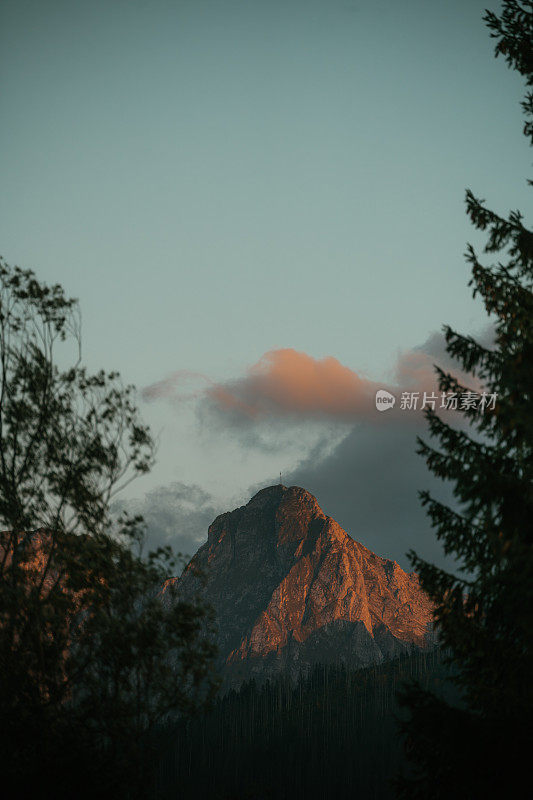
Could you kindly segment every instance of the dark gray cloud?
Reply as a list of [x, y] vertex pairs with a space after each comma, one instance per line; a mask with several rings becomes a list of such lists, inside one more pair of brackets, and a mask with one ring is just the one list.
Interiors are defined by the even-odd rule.
[[[372, 420], [361, 420], [332, 448], [327, 436], [322, 437], [296, 468], [283, 475], [284, 484], [302, 486], [315, 495], [324, 511], [335, 519], [354, 538], [378, 554], [394, 559], [406, 569], [411, 568], [406, 552], [413, 549], [422, 557], [444, 568], [455, 569], [453, 561], [445, 556], [418, 497], [418, 491], [428, 489], [435, 498], [454, 506], [452, 486], [437, 479], [428, 470], [424, 460], [416, 452], [416, 436], [428, 439], [426, 422], [422, 415], [404, 411], [395, 415], [387, 413]], [[446, 351], [446, 345], [443, 333], [432, 333], [421, 346], [400, 355], [396, 367], [396, 384], [415, 389], [427, 384], [435, 363], [470, 383]], [[486, 347], [491, 347], [494, 339], [493, 327], [488, 327], [474, 338]], [[463, 425], [463, 416], [454, 414], [448, 418], [452, 425]]]
[[396, 560], [404, 568], [411, 569], [406, 553], [414, 548], [423, 557], [442, 566], [451, 567], [451, 561], [445, 558], [417, 495], [418, 490], [429, 489], [435, 497], [448, 503], [452, 501], [451, 488], [435, 478], [428, 471], [424, 461], [415, 451], [417, 433], [422, 433], [423, 425], [407, 426], [403, 428], [386, 429], [369, 426], [354, 428], [332, 453], [322, 459], [313, 454], [283, 479], [283, 483], [303, 486], [316, 496], [323, 510], [337, 521], [352, 537], [380, 555]]
[[115, 512], [125, 510], [132, 514], [140, 514], [144, 517], [147, 528], [147, 539], [146, 544], [149, 549], [167, 545], [187, 556], [192, 556], [207, 538], [208, 527], [218, 514], [228, 509], [218, 507], [211, 495], [198, 486], [175, 482], [165, 486], [158, 487], [150, 491], [142, 498], [116, 503], [114, 508]]
[[[416, 451], [416, 435], [427, 436], [426, 422], [421, 412], [401, 411], [399, 401], [393, 411], [382, 413], [375, 410], [373, 394], [376, 386], [332, 359], [318, 362], [304, 354], [286, 350], [273, 352], [243, 378], [223, 386], [212, 385], [197, 395], [197, 410], [202, 429], [211, 435], [220, 430], [237, 439], [244, 451], [263, 450], [280, 453], [280, 467], [291, 450], [305, 454], [297, 467], [283, 474], [283, 484], [302, 486], [314, 494], [325, 512], [334, 518], [350, 535], [378, 554], [394, 559], [410, 570], [406, 552], [412, 548], [431, 562], [452, 569], [454, 563], [446, 558], [418, 498], [418, 490], [429, 489], [436, 498], [453, 505], [452, 487], [434, 478]], [[151, 543], [169, 543], [191, 554], [205, 539], [208, 525], [218, 513], [229, 508], [216, 508], [212, 498], [198, 487], [176, 484], [151, 491], [137, 508], [147, 518]], [[392, 385], [398, 399], [398, 390], [436, 390], [434, 364], [452, 372], [467, 385], [474, 385], [447, 353], [444, 334], [436, 332], [418, 347], [399, 354]], [[486, 347], [493, 346], [494, 328], [488, 327], [475, 338]], [[175, 386], [164, 382], [154, 388], [154, 396], [174, 396]], [[453, 425], [461, 425], [463, 418], [454, 412], [447, 412]], [[250, 497], [265, 484], [250, 486]], [[297, 440], [301, 449], [293, 449]]]

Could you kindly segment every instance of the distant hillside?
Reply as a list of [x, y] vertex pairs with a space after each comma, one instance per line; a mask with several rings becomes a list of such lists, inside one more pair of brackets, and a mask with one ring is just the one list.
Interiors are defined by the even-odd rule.
[[456, 699], [456, 691], [449, 681], [449, 673], [439, 649], [435, 649], [398, 657], [381, 665], [354, 671], [341, 666], [317, 665], [295, 683], [286, 676], [280, 676], [261, 686], [249, 681], [218, 700], [211, 713], [165, 731], [162, 737], [162, 755], [157, 784], [157, 796], [163, 800], [176, 797], [176, 787], [182, 800], [204, 797], [216, 800], [290, 800], [393, 800], [390, 781], [406, 764], [395, 718], [400, 712], [396, 700], [396, 691], [405, 682], [413, 679], [451, 700]]

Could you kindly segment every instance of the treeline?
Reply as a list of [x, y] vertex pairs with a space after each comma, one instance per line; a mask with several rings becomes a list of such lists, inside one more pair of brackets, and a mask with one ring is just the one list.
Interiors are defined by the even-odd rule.
[[363, 798], [373, 800], [394, 797], [389, 781], [402, 766], [402, 745], [397, 728], [397, 717], [401, 712], [397, 703], [397, 690], [406, 683], [413, 680], [447, 698], [455, 694], [442, 651], [434, 650], [407, 655], [378, 666], [357, 670], [336, 666], [317, 665], [295, 683], [283, 676], [259, 686], [253, 680], [219, 698], [210, 712], [166, 730], [162, 738], [164, 742], [155, 795], [160, 798], [213, 798], [243, 800], [318, 798]]

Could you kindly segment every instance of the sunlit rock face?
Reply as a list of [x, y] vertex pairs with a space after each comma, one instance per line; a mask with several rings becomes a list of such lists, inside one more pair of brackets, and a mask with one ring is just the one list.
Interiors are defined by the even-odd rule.
[[414, 647], [428, 647], [433, 641], [431, 630], [431, 604], [420, 588], [417, 575], [404, 572], [397, 563], [378, 556], [354, 540], [331, 518], [325, 515], [312, 495], [302, 488], [277, 485], [261, 490], [247, 505], [217, 517], [209, 529], [208, 540], [198, 551], [178, 581], [179, 595], [185, 599], [199, 591], [198, 570], [204, 574], [205, 585], [200, 591], [217, 613], [220, 658], [227, 685], [236, 685], [242, 680], [253, 676], [262, 679], [281, 671], [294, 675], [316, 663], [343, 663], [355, 667], [377, 663]]

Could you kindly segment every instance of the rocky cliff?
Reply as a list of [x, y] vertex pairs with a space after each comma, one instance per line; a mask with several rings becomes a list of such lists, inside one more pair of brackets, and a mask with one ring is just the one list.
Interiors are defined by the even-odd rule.
[[[214, 608], [217, 616], [220, 659], [228, 686], [252, 676], [263, 679], [281, 670], [294, 675], [316, 662], [343, 662], [355, 667], [380, 662], [413, 647], [426, 647], [432, 643], [430, 602], [419, 586], [417, 575], [404, 572], [397, 563], [378, 556], [354, 540], [331, 518], [325, 515], [312, 495], [302, 488], [277, 485], [261, 490], [245, 506], [217, 517], [210, 527], [207, 541], [198, 551], [179, 580], [179, 595], [186, 598], [200, 592]], [[203, 572], [205, 584], [202, 588], [197, 575]]]

